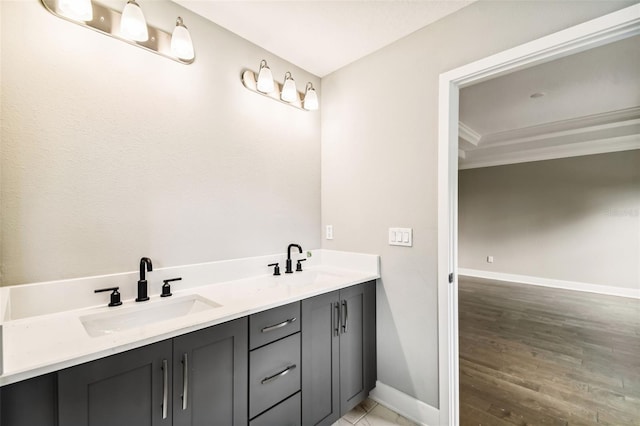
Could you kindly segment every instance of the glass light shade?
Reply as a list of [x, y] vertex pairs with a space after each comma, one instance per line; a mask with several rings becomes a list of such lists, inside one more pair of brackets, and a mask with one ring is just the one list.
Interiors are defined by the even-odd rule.
[[178, 17], [176, 23], [171, 39], [171, 50], [173, 55], [184, 60], [192, 60], [195, 56], [192, 40], [188, 29], [184, 26], [182, 18]]
[[257, 90], [264, 93], [269, 93], [273, 92], [275, 88], [272, 73], [265, 60], [262, 60], [260, 66], [257, 82]]
[[57, 9], [59, 13], [71, 19], [78, 21], [91, 21], [93, 18], [93, 9], [91, 0], [57, 0]]
[[308, 82], [303, 103], [303, 108], [307, 110], [318, 110], [319, 104], [317, 94], [311, 83]]
[[285, 79], [283, 85], [281, 96], [281, 100], [288, 102], [293, 102], [298, 100], [298, 95], [295, 82], [291, 76], [291, 72], [287, 72], [285, 75]]
[[121, 20], [121, 35], [126, 38], [136, 41], [148, 41], [148, 31], [146, 21], [141, 8], [134, 0], [128, 0], [122, 13]]

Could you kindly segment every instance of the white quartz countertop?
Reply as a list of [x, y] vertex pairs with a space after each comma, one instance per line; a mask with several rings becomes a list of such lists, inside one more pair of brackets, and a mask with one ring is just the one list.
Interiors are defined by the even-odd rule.
[[[13, 293], [5, 287], [0, 297], [2, 319], [2, 351], [3, 373], [0, 377], [0, 386], [12, 383], [146, 345], [282, 305], [379, 278], [379, 256], [322, 250], [316, 250], [306, 263], [304, 271], [291, 274], [284, 274], [284, 262], [280, 263], [283, 275], [273, 276], [263, 264], [284, 260], [275, 255], [165, 269], [163, 277], [187, 276], [181, 281], [172, 283], [172, 297], [159, 298], [159, 286], [154, 282], [154, 291], [150, 291], [151, 301], [135, 303], [132, 289], [122, 289], [123, 306], [107, 307], [109, 293], [101, 293], [104, 303], [60, 311], [43, 300], [34, 300], [32, 305], [45, 305], [44, 314], [34, 308], [30, 311], [24, 301], [17, 297], [37, 297], [47, 285], [57, 285], [57, 292], [76, 291], [81, 288], [88, 294], [104, 282], [121, 282], [133, 273], [64, 282], [34, 284], [32, 288], [17, 285]], [[183, 316], [92, 337], [85, 328], [81, 320], [89, 315], [97, 315], [165, 307], [178, 300], [197, 297], [221, 306]], [[245, 276], [251, 272], [261, 270], [267, 273]], [[80, 304], [67, 300], [59, 306]], [[153, 272], [148, 275], [149, 283], [153, 282]], [[216, 280], [216, 275], [224, 276], [224, 281]], [[133, 280], [132, 288], [138, 281]]]

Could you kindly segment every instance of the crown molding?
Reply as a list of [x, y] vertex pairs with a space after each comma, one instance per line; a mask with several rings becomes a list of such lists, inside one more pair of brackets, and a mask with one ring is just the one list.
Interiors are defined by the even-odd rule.
[[466, 124], [459, 120], [458, 127], [458, 134], [460, 138], [468, 142], [474, 146], [478, 146], [481, 139], [482, 135], [481, 135]]
[[460, 170], [504, 165], [571, 157], [624, 151], [640, 149], [640, 134], [601, 139], [562, 145], [558, 145], [535, 149], [531, 149], [523, 151], [498, 153], [494, 155], [476, 158], [471, 157], [467, 152], [466, 158], [459, 160], [459, 167]]
[[491, 134], [481, 135], [482, 147], [486, 147], [505, 146], [531, 140], [547, 139], [553, 136], [583, 133], [591, 131], [590, 129], [599, 130], [605, 128], [612, 128], [635, 124], [634, 120], [640, 119], [640, 106], [621, 110], [606, 112], [587, 116], [564, 120]]
[[481, 136], [481, 143], [477, 146], [463, 145], [458, 155], [460, 168], [471, 168], [560, 158], [576, 155], [584, 155], [640, 148], [633, 142], [640, 138], [640, 106], [627, 109], [554, 122], [541, 125]]

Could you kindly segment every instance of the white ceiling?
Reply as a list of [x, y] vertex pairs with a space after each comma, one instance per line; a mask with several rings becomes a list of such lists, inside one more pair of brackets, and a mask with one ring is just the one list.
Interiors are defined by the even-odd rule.
[[[631, 149], [640, 149], [640, 35], [490, 80], [462, 89], [460, 93], [460, 168], [467, 168]], [[533, 93], [543, 93], [542, 97], [530, 98]]]
[[322, 0], [254, 1], [232, 0], [221, 1], [209, 0], [172, 0], [175, 2], [315, 75], [322, 77], [470, 4], [476, 0]]
[[[460, 94], [460, 169], [640, 148], [640, 35], [461, 89]], [[172, 0], [177, 3], [311, 73], [322, 77], [462, 8], [477, 0], [225, 0]], [[533, 93], [543, 93], [543, 97], [531, 98]]]

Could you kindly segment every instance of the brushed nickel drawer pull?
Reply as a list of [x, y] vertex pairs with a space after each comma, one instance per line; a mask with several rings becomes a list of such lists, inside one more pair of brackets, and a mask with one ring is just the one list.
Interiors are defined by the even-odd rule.
[[183, 383], [182, 406], [182, 410], [186, 410], [188, 403], [188, 389], [189, 387], [188, 382], [189, 372], [188, 361], [188, 357], [187, 353], [184, 353], [182, 362], [183, 366]]
[[271, 382], [285, 375], [296, 368], [295, 364], [289, 366], [280, 372], [277, 373], [271, 376], [264, 378], [261, 382], [262, 384], [266, 384]]
[[344, 314], [342, 327], [342, 331], [343, 333], [347, 333], [348, 329], [348, 305], [346, 300], [342, 300], [342, 305]]
[[264, 333], [272, 331], [286, 326], [296, 321], [297, 321], [297, 317], [293, 317], [293, 318], [286, 320], [281, 323], [269, 326], [262, 328], [261, 332]]
[[162, 359], [163, 381], [163, 390], [162, 411], [162, 419], [166, 419], [168, 414], [168, 362], [165, 358], [163, 361]]

